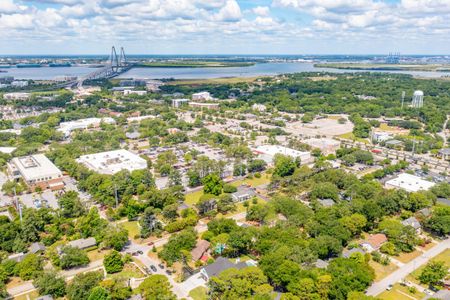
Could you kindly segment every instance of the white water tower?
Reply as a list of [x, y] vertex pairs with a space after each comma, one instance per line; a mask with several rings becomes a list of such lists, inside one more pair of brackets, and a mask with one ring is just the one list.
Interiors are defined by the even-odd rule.
[[416, 108], [422, 108], [423, 106], [423, 99], [424, 95], [423, 91], [422, 91], [419, 90], [414, 92], [412, 100], [411, 107]]

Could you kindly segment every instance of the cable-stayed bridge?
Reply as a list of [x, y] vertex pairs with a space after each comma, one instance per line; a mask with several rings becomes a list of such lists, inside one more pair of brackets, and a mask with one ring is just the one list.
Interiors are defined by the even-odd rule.
[[63, 83], [62, 86], [69, 87], [76, 87], [81, 88], [84, 82], [88, 80], [105, 79], [113, 78], [122, 74], [126, 72], [132, 68], [134, 64], [128, 62], [125, 53], [123, 46], [120, 51], [120, 55], [117, 55], [114, 45], [111, 50], [111, 53], [106, 64], [101, 68], [95, 70], [95, 71], [88, 74], [80, 77], [76, 80], [69, 82]]

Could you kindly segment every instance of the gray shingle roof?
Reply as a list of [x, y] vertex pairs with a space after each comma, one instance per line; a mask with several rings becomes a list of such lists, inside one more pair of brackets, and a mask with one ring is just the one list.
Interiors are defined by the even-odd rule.
[[206, 272], [209, 278], [216, 276], [222, 272], [223, 271], [232, 268], [241, 269], [248, 266], [244, 263], [246, 262], [242, 262], [237, 264], [233, 264], [229, 259], [222, 257], [218, 257], [215, 262], [211, 264], [204, 267], [204, 269]]

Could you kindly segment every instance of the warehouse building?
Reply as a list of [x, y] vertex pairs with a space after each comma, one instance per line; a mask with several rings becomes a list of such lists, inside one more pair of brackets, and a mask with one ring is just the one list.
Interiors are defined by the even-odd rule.
[[303, 151], [299, 151], [289, 148], [277, 145], [263, 145], [254, 149], [254, 153], [258, 155], [260, 159], [263, 159], [267, 164], [272, 164], [276, 154], [280, 154], [290, 156], [296, 158], [300, 158], [301, 164], [307, 164], [313, 162], [313, 159], [310, 152]]
[[336, 140], [328, 138], [311, 138], [313, 139], [308, 139], [303, 141], [304, 143], [308, 145], [314, 149], [319, 149], [322, 153], [324, 155], [335, 154], [336, 150], [340, 149], [340, 142]]
[[117, 173], [123, 170], [127, 170], [131, 172], [135, 170], [147, 169], [147, 161], [139, 156], [128, 151], [123, 149], [119, 149], [121, 150], [116, 150], [94, 154], [84, 155], [77, 159], [77, 162], [81, 163], [91, 170], [101, 174], [107, 174], [112, 175]]
[[66, 138], [70, 136], [71, 132], [75, 130], [83, 130], [87, 129], [91, 127], [99, 127], [102, 122], [108, 124], [115, 124], [115, 120], [109, 117], [104, 117], [106, 118], [91, 118], [81, 119], [73, 121], [64, 122], [60, 123], [58, 130], [57, 128], [58, 131], [63, 133]]
[[408, 192], [416, 192], [422, 190], [428, 190], [436, 184], [426, 180], [424, 180], [417, 176], [406, 173], [402, 173], [397, 177], [393, 179], [386, 182], [385, 184], [386, 188], [397, 188], [402, 189]]
[[62, 189], [64, 187], [63, 176], [62, 172], [43, 154], [37, 154], [29, 156], [13, 158], [7, 165], [8, 172], [11, 177], [15, 179], [23, 178], [24, 181], [33, 192], [38, 187], [43, 190], [47, 189], [56, 190]]

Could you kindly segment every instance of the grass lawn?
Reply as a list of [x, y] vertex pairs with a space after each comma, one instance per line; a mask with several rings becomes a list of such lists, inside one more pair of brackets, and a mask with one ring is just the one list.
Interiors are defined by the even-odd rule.
[[87, 252], [87, 256], [88, 256], [91, 262], [99, 260], [105, 258], [103, 257], [112, 251], [110, 250], [102, 250], [97, 249]]
[[272, 174], [261, 174], [261, 177], [259, 178], [254, 177], [251, 179], [247, 179], [236, 181], [231, 184], [232, 185], [237, 187], [243, 184], [248, 184], [252, 186], [253, 187], [257, 187], [257, 186], [270, 183], [271, 175]]
[[337, 136], [340, 138], [354, 140], [367, 144], [370, 142], [366, 139], [360, 138], [355, 137], [353, 133], [351, 132], [350, 132]]
[[113, 278], [115, 277], [119, 277], [130, 278], [132, 277], [137, 278], [143, 278], [145, 275], [140, 271], [138, 267], [133, 264], [129, 264], [126, 264], [121, 272], [114, 274], [108, 275]]
[[138, 223], [138, 221], [129, 221], [121, 223], [120, 223], [124, 228], [128, 230], [128, 234], [129, 238], [134, 240], [136, 235], [139, 235], [140, 231]]
[[35, 299], [39, 297], [39, 295], [38, 291], [32, 291], [32, 292], [18, 296], [13, 298], [15, 300], [26, 300], [31, 299], [29, 300]]
[[410, 253], [402, 253], [398, 256], [397, 256], [393, 258], [403, 263], [407, 263], [414, 259], [422, 254], [420, 251], [416, 250]]
[[408, 291], [408, 287], [403, 286], [397, 283], [393, 287], [390, 291], [385, 291], [376, 297], [379, 299], [384, 300], [406, 300], [417, 299], [417, 300], [421, 299], [426, 296], [425, 295], [425, 294], [418, 291], [417, 292], [413, 294]]
[[379, 281], [387, 276], [399, 268], [394, 264], [391, 262], [389, 265], [385, 266], [376, 262], [372, 260], [369, 263], [369, 264], [373, 269], [374, 267], [376, 277], [375, 280], [375, 281]]
[[[444, 261], [447, 267], [450, 268], [450, 249], [446, 249], [429, 261]], [[424, 264], [414, 271], [407, 276], [407, 280], [419, 284], [418, 276], [419, 276], [424, 268], [425, 268], [426, 264]]]
[[197, 203], [202, 195], [203, 195], [203, 190], [201, 190], [191, 193], [189, 193], [185, 195], [185, 203], [190, 206], [191, 206]]
[[189, 296], [193, 299], [196, 300], [207, 300], [207, 288], [200, 286], [198, 287], [193, 289], [189, 292]]

